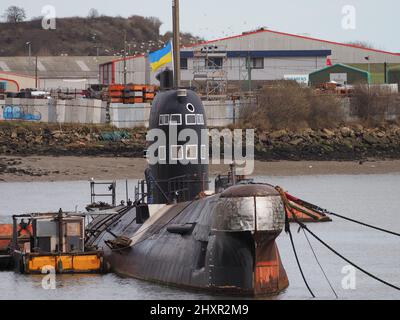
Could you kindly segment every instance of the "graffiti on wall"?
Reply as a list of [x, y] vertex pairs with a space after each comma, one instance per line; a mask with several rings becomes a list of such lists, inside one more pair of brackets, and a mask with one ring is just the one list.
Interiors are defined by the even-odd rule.
[[12, 120], [33, 121], [40, 121], [42, 117], [40, 112], [36, 111], [32, 113], [28, 112], [24, 107], [16, 105], [5, 105], [3, 109], [3, 120]]

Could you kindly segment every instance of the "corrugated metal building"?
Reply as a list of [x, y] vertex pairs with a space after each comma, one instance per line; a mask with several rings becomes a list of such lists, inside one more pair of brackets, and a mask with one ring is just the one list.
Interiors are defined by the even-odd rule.
[[[113, 57], [89, 57], [85, 56], [81, 57], [77, 56], [57, 56], [55, 57], [38, 57], [36, 62], [36, 57], [0, 57], [0, 73], [16, 74], [28, 78], [35, 78], [37, 72], [38, 80], [38, 85], [40, 89], [85, 89], [88, 84], [97, 84], [99, 80], [98, 65], [113, 60]], [[30, 88], [34, 88], [35, 82], [33, 84]]]
[[[251, 81], [260, 82], [272, 80], [304, 78], [309, 74], [326, 66], [327, 57], [335, 64], [400, 63], [400, 54], [377, 50], [364, 48], [352, 45], [263, 29], [253, 32], [245, 33], [241, 35], [202, 43], [194, 46], [182, 48], [182, 80], [188, 85], [202, 75], [200, 69], [210, 69], [221, 70], [229, 83], [242, 82], [248, 81], [249, 77], [248, 64], [247, 62], [250, 58], [251, 72]], [[128, 57], [125, 63], [123, 59], [100, 65], [100, 75], [101, 83], [107, 84], [114, 83], [123, 83], [125, 75], [128, 83], [149, 83], [156, 84], [155, 75], [149, 71], [146, 56]], [[198, 55], [202, 48], [210, 48], [221, 53], [225, 51], [226, 57], [215, 57], [213, 65], [201, 66]], [[215, 78], [222, 77], [220, 73], [216, 73]], [[126, 62], [126, 73], [124, 66]]]
[[330, 66], [314, 72], [309, 75], [309, 81], [312, 86], [317, 86], [321, 84], [331, 82], [335, 82], [344, 85], [365, 84], [370, 83], [370, 74], [367, 72], [347, 65], [341, 64], [335, 64], [337, 65]]

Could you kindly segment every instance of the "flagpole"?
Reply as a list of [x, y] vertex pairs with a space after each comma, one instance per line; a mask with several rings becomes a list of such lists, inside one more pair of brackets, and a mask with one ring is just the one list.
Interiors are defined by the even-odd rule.
[[180, 27], [179, 4], [179, 0], [171, 0], [173, 1], [172, 5], [173, 13], [173, 53], [174, 75], [174, 88], [179, 89], [181, 85], [181, 81], [180, 58]]

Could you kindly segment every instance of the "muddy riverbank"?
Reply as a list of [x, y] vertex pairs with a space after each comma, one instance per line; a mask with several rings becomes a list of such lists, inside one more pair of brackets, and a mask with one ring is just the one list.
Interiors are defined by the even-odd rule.
[[[70, 181], [87, 180], [94, 178], [98, 180], [139, 179], [143, 178], [147, 163], [144, 159], [124, 157], [80, 157], [72, 156], [68, 157], [62, 156], [57, 157], [47, 156], [32, 156], [26, 157], [0, 156], [0, 182], [20, 182], [43, 181]], [[369, 161], [365, 162], [351, 161], [340, 162], [336, 161], [275, 161], [271, 162], [255, 161], [254, 176], [301, 176], [342, 174], [349, 175], [372, 174], [400, 173], [400, 160], [388, 160], [386, 161]], [[212, 165], [209, 172], [211, 177], [228, 172], [228, 167]]]

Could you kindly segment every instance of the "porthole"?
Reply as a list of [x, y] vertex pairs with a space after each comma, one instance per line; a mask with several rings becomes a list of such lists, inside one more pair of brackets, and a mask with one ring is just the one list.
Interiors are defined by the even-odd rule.
[[187, 110], [192, 113], [196, 112], [195, 111], [195, 108], [193, 104], [189, 103], [186, 105]]

